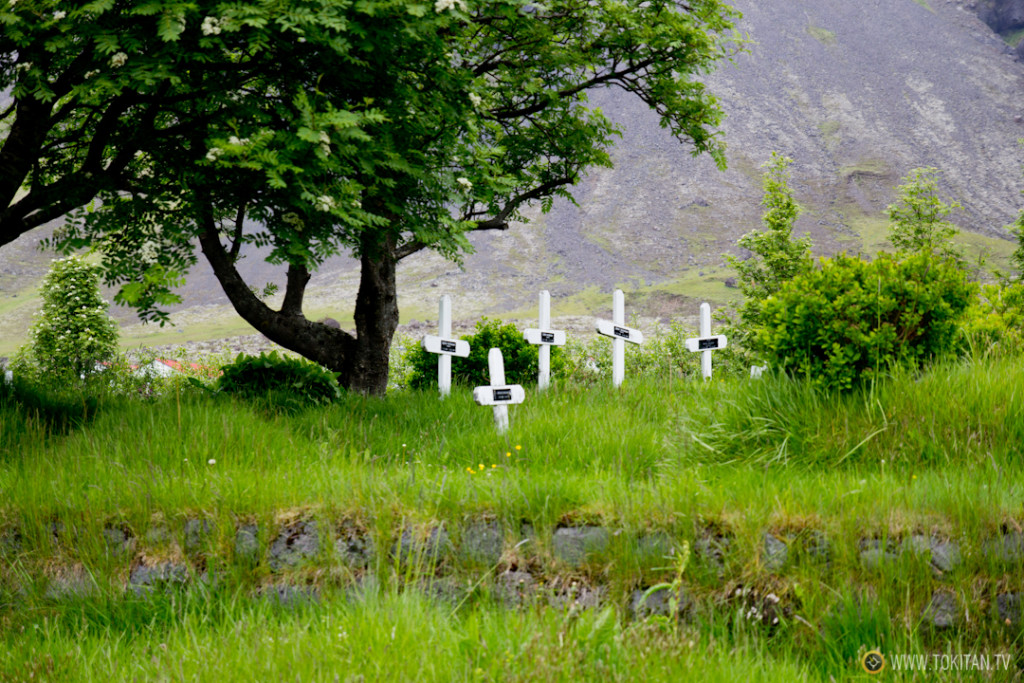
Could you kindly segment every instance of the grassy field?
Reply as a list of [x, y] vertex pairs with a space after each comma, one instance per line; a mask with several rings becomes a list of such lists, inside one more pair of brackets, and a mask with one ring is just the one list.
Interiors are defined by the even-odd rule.
[[[442, 402], [432, 393], [401, 391], [383, 400], [351, 396], [334, 405], [289, 415], [182, 388], [150, 401], [106, 400], [87, 422], [60, 435], [23, 409], [0, 407], [0, 550], [0, 680], [722, 680], [1020, 680], [1024, 665], [1020, 610], [1000, 620], [1000, 601], [1024, 594], [1022, 555], [991, 552], [1024, 524], [1024, 482], [1019, 475], [1024, 436], [1024, 363], [1018, 358], [943, 365], [925, 374], [900, 376], [845, 396], [828, 395], [786, 378], [689, 381], [663, 376], [631, 376], [620, 391], [599, 381], [558, 386], [511, 409], [511, 433], [496, 436], [489, 410], [475, 406], [466, 388]], [[896, 671], [895, 654], [952, 655], [1009, 655], [1008, 670]], [[276, 567], [268, 558], [275, 543], [305, 522], [316, 522], [322, 541], [302, 562]], [[190, 579], [153, 590], [131, 590], [136, 569], [162, 563], [183, 567]], [[500, 553], [486, 562], [457, 550], [481, 522], [500, 530]], [[660, 584], [684, 597], [657, 616], [640, 619], [632, 607], [638, 594]], [[606, 531], [605, 541], [578, 559], [559, 549], [566, 528]], [[333, 552], [347, 529], [357, 529], [378, 551], [362, 564]], [[452, 542], [448, 552], [402, 554], [404, 538], [427, 539], [440, 528]], [[957, 546], [957, 561], [944, 566], [932, 552], [901, 552], [918, 538]], [[501, 583], [513, 571], [536, 587], [529, 600], [508, 602]], [[952, 595], [957, 607], [951, 626], [939, 625], [929, 615], [936, 594]], [[869, 676], [860, 665], [865, 652], [878, 648], [890, 661], [882, 676]], [[257, 528], [255, 555], [239, 551], [238, 529]], [[197, 519], [206, 526], [202, 542], [189, 548], [188, 526]]]

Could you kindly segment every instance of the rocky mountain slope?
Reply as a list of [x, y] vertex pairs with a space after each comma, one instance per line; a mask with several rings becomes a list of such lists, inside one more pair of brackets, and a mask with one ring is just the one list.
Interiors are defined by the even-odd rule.
[[[1024, 26], [1024, 0], [788, 0], [781, 2], [734, 1], [744, 16], [739, 28], [751, 39], [745, 51], [708, 78], [729, 116], [722, 130], [729, 145], [727, 172], [718, 172], [709, 159], [691, 158], [686, 147], [669, 137], [643, 105], [611, 90], [591, 99], [623, 126], [623, 137], [612, 153], [616, 168], [594, 171], [575, 190], [580, 207], [559, 201], [547, 216], [533, 210], [533, 221], [504, 233], [474, 236], [477, 253], [467, 257], [463, 269], [430, 254], [419, 255], [400, 266], [399, 292], [403, 321], [434, 319], [440, 293], [454, 296], [456, 317], [468, 320], [482, 314], [533, 318], [538, 289], [551, 289], [555, 315], [589, 315], [610, 309], [610, 289], [620, 285], [629, 291], [626, 309], [657, 317], [694, 316], [700, 299], [723, 303], [735, 294], [724, 285], [730, 275], [722, 258], [742, 234], [760, 225], [760, 168], [774, 149], [795, 159], [792, 169], [794, 191], [806, 210], [796, 228], [811, 235], [818, 253], [873, 251], [884, 245], [884, 210], [902, 176], [916, 166], [940, 168], [943, 189], [965, 207], [954, 216], [974, 249], [1004, 257], [1012, 248], [1004, 228], [1024, 203], [1023, 151], [1016, 141], [1024, 135], [1024, 64], [997, 31], [1009, 36]], [[244, 332], [246, 326], [234, 315], [202, 262], [183, 291], [187, 299], [174, 316], [178, 326], [172, 333], [131, 325], [131, 312], [119, 311], [130, 339], [155, 343]], [[0, 250], [0, 354], [22, 339], [33, 304], [28, 285], [42, 274], [49, 257], [32, 251], [40, 235], [30, 235]], [[351, 262], [341, 259], [329, 263], [312, 281], [306, 313], [350, 320], [357, 278]], [[281, 279], [280, 275], [255, 258], [247, 259], [254, 285]]]

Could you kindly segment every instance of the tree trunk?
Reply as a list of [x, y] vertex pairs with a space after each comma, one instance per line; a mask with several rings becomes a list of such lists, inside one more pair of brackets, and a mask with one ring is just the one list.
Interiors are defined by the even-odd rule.
[[396, 285], [396, 262], [392, 245], [388, 245], [378, 254], [362, 254], [361, 259], [361, 275], [355, 310], [356, 338], [349, 387], [353, 391], [371, 395], [384, 396], [388, 383], [390, 350], [393, 337], [399, 321]]
[[226, 295], [239, 315], [270, 340], [339, 374], [339, 384], [349, 390], [369, 395], [384, 396], [388, 382], [390, 347], [399, 317], [397, 305], [395, 248], [391, 243], [365, 249], [361, 258], [361, 278], [355, 306], [356, 338], [341, 330], [308, 320], [302, 312], [302, 298], [311, 274], [303, 267], [289, 266], [284, 302], [280, 311], [273, 310], [252, 293], [234, 266], [234, 262], [210, 223], [211, 227], [200, 235], [200, 245]]

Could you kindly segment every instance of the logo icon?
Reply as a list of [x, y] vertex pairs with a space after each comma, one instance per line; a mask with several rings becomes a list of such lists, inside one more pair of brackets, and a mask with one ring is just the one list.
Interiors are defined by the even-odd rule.
[[866, 653], [865, 654], [862, 659], [862, 665], [865, 671], [870, 674], [876, 674], [881, 672], [885, 666], [885, 659], [879, 650], [873, 650]]

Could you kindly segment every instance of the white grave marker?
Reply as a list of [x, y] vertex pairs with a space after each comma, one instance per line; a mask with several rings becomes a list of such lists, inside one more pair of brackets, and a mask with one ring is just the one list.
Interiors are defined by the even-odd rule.
[[613, 322], [599, 319], [596, 323], [596, 331], [601, 335], [611, 337], [613, 341], [613, 384], [616, 388], [622, 384], [624, 377], [624, 356], [625, 342], [643, 344], [643, 336], [640, 331], [625, 326], [624, 297], [622, 290], [616, 289], [613, 294]]
[[565, 331], [550, 330], [550, 294], [546, 289], [539, 293], [539, 329], [524, 329], [524, 338], [529, 344], [539, 345], [538, 380], [538, 389], [542, 391], [550, 385], [550, 354], [552, 345], [564, 345], [566, 341], [566, 335]]
[[474, 400], [478, 405], [493, 406], [494, 417], [497, 430], [499, 434], [504, 434], [509, 428], [508, 405], [522, 403], [525, 399], [525, 391], [521, 385], [506, 385], [503, 361], [501, 350], [497, 348], [491, 348], [488, 353], [488, 361], [490, 385], [475, 388], [473, 392]]
[[440, 393], [442, 398], [449, 395], [451, 386], [451, 356], [466, 357], [470, 354], [470, 346], [467, 341], [452, 339], [451, 300], [447, 294], [440, 299], [439, 310], [439, 336], [426, 335], [422, 341], [422, 346], [427, 352], [439, 355], [438, 364], [438, 382]]
[[700, 309], [700, 326], [699, 331], [700, 337], [686, 340], [686, 347], [690, 352], [702, 352], [702, 374], [704, 379], [710, 379], [712, 375], [712, 351], [727, 347], [727, 338], [723, 335], [711, 336], [711, 321], [710, 304], [702, 303]]

